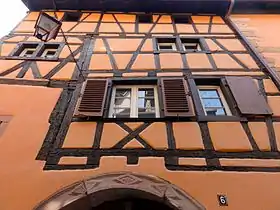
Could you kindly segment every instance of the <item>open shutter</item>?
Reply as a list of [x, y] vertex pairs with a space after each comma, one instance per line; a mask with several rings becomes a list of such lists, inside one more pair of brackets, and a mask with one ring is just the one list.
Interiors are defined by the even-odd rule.
[[83, 93], [82, 94], [78, 108], [78, 115], [91, 116], [102, 116], [103, 114], [106, 97], [108, 88], [108, 80], [104, 79], [93, 79], [91, 80], [87, 80], [86, 84], [85, 84]]
[[166, 117], [171, 117], [176, 116], [180, 117], [190, 116], [194, 116], [190, 97], [188, 87], [185, 79], [181, 78], [161, 78], [161, 84], [162, 96], [164, 108], [164, 113]]
[[259, 92], [257, 87], [255, 83], [251, 77], [226, 77], [227, 82], [236, 102], [239, 109], [242, 114], [259, 115], [270, 115], [273, 113], [272, 112], [263, 95]]

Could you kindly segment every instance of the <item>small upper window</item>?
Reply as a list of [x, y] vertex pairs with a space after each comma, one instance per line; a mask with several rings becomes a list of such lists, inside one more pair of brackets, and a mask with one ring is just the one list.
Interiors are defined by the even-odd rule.
[[25, 50], [24, 48], [22, 52], [21, 52], [19, 56], [22, 57], [32, 57], [34, 54], [36, 50], [36, 48], [25, 48]]
[[114, 118], [154, 118], [159, 117], [159, 107], [158, 102], [157, 91], [156, 86], [144, 86], [138, 85], [140, 86], [116, 86], [113, 88], [113, 92], [111, 104], [109, 117]]
[[179, 24], [190, 24], [191, 23], [190, 18], [189, 16], [181, 15], [175, 15], [177, 16], [173, 16], [174, 23]]
[[63, 17], [62, 20], [68, 22], [75, 22], [80, 20], [82, 13], [78, 12], [65, 12]]
[[203, 107], [206, 116], [216, 116], [231, 115], [230, 109], [229, 108], [223, 95], [221, 90], [219, 86], [198, 86], [199, 93], [200, 97]]
[[176, 43], [176, 39], [172, 38], [158, 38], [157, 40], [157, 44], [158, 50], [163, 51], [168, 50], [166, 51], [172, 50], [170, 51], [175, 51], [177, 50]]
[[20, 57], [24, 59], [30, 58], [35, 59], [39, 57], [44, 58], [53, 58], [57, 57], [59, 53], [62, 48], [62, 46], [61, 44], [51, 43], [30, 43], [26, 42], [28, 43], [20, 43], [18, 47], [11, 53], [11, 57], [12, 56]]
[[47, 58], [54, 58], [56, 56], [58, 49], [60, 45], [58, 44], [45, 44], [40, 57]]
[[181, 40], [183, 47], [183, 48], [185, 51], [190, 50], [196, 50], [201, 51], [201, 48], [199, 39], [187, 38], [182, 38]]
[[138, 22], [141, 23], [152, 23], [153, 21], [152, 15], [146, 14], [140, 14], [142, 15], [138, 15]]
[[36, 52], [39, 45], [38, 44], [24, 43], [25, 44], [21, 44], [19, 48], [14, 52], [12, 56], [27, 57], [32, 57], [36, 56], [35, 53]]
[[55, 56], [56, 52], [56, 50], [54, 49], [48, 49], [44, 50], [44, 51], [41, 56], [41, 57], [48, 58], [53, 58]]

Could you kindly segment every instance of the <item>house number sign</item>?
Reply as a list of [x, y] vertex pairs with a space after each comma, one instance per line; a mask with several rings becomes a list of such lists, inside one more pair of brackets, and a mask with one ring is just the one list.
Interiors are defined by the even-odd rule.
[[220, 207], [221, 206], [228, 206], [228, 203], [226, 195], [217, 195]]

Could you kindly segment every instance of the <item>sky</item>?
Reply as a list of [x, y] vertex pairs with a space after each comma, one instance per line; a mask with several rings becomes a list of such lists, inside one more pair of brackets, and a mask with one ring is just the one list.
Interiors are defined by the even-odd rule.
[[6, 35], [21, 21], [24, 16], [25, 18], [26, 13], [28, 10], [22, 2], [21, 0], [8, 0], [4, 2], [6, 3], [2, 3], [0, 9], [0, 37], [2, 37]]

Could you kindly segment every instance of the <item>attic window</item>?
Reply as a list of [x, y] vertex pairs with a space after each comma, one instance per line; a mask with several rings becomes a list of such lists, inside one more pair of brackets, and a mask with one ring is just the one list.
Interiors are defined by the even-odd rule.
[[141, 23], [152, 23], [153, 22], [152, 17], [152, 15], [144, 14], [140, 15], [138, 15], [138, 22]]
[[66, 22], [75, 22], [80, 20], [82, 13], [78, 12], [65, 12], [63, 17], [62, 20]]
[[10, 55], [10, 56], [15, 57], [19, 59], [36, 59], [38, 58], [43, 59], [41, 58], [50, 59], [57, 59], [59, 54], [61, 51], [63, 47], [63, 44], [61, 43], [30, 43], [26, 42], [28, 43], [19, 43], [17, 47], [15, 49]]
[[176, 24], [190, 24], [191, 23], [190, 18], [189, 16], [181, 15], [175, 15], [177, 16], [173, 16], [173, 19]]
[[59, 44], [45, 44], [43, 47], [43, 49], [40, 54], [41, 57], [46, 58], [54, 58], [56, 55], [60, 46]]
[[38, 44], [24, 43], [25, 44], [21, 44], [20, 46], [12, 56], [27, 57], [31, 57], [35, 56], [35, 53], [39, 45]]
[[198, 38], [182, 38], [181, 40], [183, 47], [183, 48], [185, 51], [190, 50], [196, 50], [200, 51], [201, 50], [200, 41]]
[[168, 50], [168, 51], [172, 50], [170, 51], [175, 51], [177, 50], [176, 43], [176, 39], [174, 38], [157, 38], [157, 42], [158, 50], [163, 51]]

